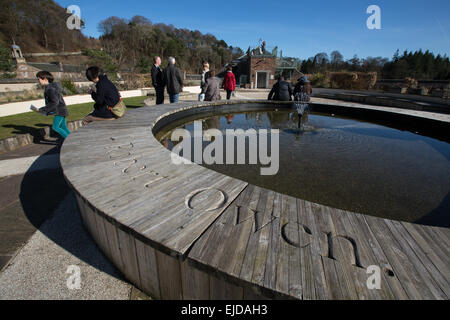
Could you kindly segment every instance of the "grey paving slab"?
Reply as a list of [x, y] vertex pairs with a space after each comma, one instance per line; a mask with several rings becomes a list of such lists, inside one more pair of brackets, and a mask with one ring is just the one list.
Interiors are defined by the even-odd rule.
[[[71, 192], [60, 205], [51, 218], [43, 224], [40, 230], [36, 232], [4, 271], [0, 275], [0, 300], [28, 299], [33, 300], [82, 300], [86, 299], [93, 300], [99, 299], [126, 300], [130, 299], [131, 291], [131, 285], [123, 280], [119, 272], [106, 259], [83, 228], [74, 197]], [[71, 265], [80, 269], [81, 288], [72, 290], [67, 287], [68, 278], [75, 274], [66, 273]], [[135, 298], [140, 297], [136, 293]]]
[[48, 154], [59, 153], [59, 148], [56, 147], [56, 142], [49, 141], [51, 142], [45, 142], [37, 144], [31, 144], [27, 146], [18, 149], [10, 152], [0, 154], [0, 161], [3, 160], [21, 158], [35, 156], [47, 153]]

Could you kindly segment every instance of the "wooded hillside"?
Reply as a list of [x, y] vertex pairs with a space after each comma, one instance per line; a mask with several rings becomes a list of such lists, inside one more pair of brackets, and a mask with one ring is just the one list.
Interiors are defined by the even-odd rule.
[[44, 52], [77, 51], [83, 48], [92, 48], [97, 44], [98, 40], [94, 39], [90, 39], [82, 34], [80, 30], [68, 30], [66, 23], [69, 16], [65, 9], [58, 5], [52, 0], [0, 0], [0, 39], [5, 47], [10, 47], [14, 40], [21, 47], [23, 52]]
[[100, 22], [99, 29], [102, 33], [100, 40], [102, 46], [116, 64], [121, 68], [125, 67], [136, 68], [136, 71], [145, 73], [150, 71], [154, 56], [159, 55], [166, 61], [169, 56], [175, 56], [178, 64], [184, 71], [195, 73], [202, 72], [202, 61], [208, 61], [212, 68], [221, 69], [234, 58], [244, 54], [241, 49], [228, 46], [226, 42], [218, 39], [212, 35], [186, 29], [178, 29], [171, 25], [167, 25], [162, 23], [154, 24], [147, 18], [140, 16], [136, 16], [129, 20], [116, 17], [112, 17]]
[[154, 24], [145, 17], [137, 16], [129, 20], [116, 17], [109, 18], [99, 23], [99, 29], [102, 33], [100, 39], [89, 38], [83, 35], [81, 31], [67, 29], [66, 22], [69, 16], [65, 9], [52, 0], [0, 0], [0, 45], [7, 49], [14, 42], [21, 47], [24, 53], [75, 51], [84, 51], [95, 62], [103, 63], [105, 68], [111, 71], [125, 69], [138, 72], [149, 72], [154, 55], [160, 55], [165, 61], [170, 56], [175, 56], [180, 67], [187, 72], [200, 72], [202, 62], [206, 60], [215, 68], [220, 68], [242, 53], [241, 48], [234, 48], [210, 34], [205, 35], [198, 31], [193, 31], [185, 29], [178, 29], [171, 25], [166, 25], [162, 23]]

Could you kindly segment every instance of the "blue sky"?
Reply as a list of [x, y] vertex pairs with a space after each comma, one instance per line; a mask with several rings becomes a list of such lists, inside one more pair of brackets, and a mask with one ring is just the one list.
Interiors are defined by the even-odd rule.
[[[87, 23], [83, 34], [96, 37], [100, 35], [97, 28], [99, 22], [111, 16], [116, 16], [129, 19], [135, 15], [145, 16], [154, 23], [172, 24], [178, 28], [185, 28], [213, 34], [219, 39], [225, 40], [229, 45], [241, 47], [245, 52], [249, 45], [255, 46], [260, 38], [265, 39], [269, 47], [278, 46], [285, 56], [298, 57], [304, 59], [321, 52], [329, 53], [334, 50], [339, 50], [347, 60], [356, 54], [360, 57], [379, 56], [391, 58], [396, 50], [429, 50], [435, 53], [450, 55], [450, 0], [388, 0], [384, 1], [374, 0], [306, 1], [302, 0], [266, 1], [243, 0], [213, 1], [179, 0], [164, 1], [144, 0], [115, 1], [99, 0], [56, 0], [61, 6], [79, 5], [83, 20]], [[369, 5], [378, 5], [381, 9], [382, 30], [369, 30], [365, 24], [369, 16], [366, 12]]]

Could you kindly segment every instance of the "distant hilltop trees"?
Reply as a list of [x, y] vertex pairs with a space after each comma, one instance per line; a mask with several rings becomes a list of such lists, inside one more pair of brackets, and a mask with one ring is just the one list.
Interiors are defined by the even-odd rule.
[[382, 71], [383, 77], [387, 79], [402, 79], [408, 77], [416, 79], [446, 80], [450, 79], [450, 62], [447, 56], [435, 55], [427, 50], [424, 52], [421, 50], [414, 52], [415, 53], [406, 51], [400, 56], [398, 49], [395, 55], [394, 54], [393, 60], [385, 64]]
[[450, 62], [447, 56], [435, 55], [427, 50], [424, 52], [421, 50], [414, 52], [405, 51], [401, 56], [398, 49], [392, 60], [380, 57], [370, 57], [363, 59], [358, 58], [356, 55], [351, 59], [344, 61], [342, 54], [338, 51], [333, 51], [329, 57], [327, 53], [320, 53], [313, 57], [302, 61], [302, 72], [308, 74], [315, 74], [319, 73], [348, 71], [351, 72], [378, 72], [379, 78], [388, 79], [403, 79], [408, 77], [416, 79], [443, 80], [450, 80]]
[[240, 48], [236, 48], [227, 45], [225, 41], [216, 39], [212, 34], [203, 34], [198, 31], [193, 31], [186, 29], [178, 29], [173, 26], [160, 23], [154, 24], [146, 18], [141, 16], [136, 16], [129, 20], [116, 17], [111, 17], [99, 23], [99, 29], [102, 34], [100, 42], [105, 51], [111, 56], [118, 66], [123, 67], [128, 64], [129, 67], [135, 67], [137, 71], [145, 73], [150, 72], [154, 56], [161, 56], [165, 61], [170, 56], [176, 57], [178, 65], [185, 71], [196, 73], [200, 73], [202, 69], [202, 62], [208, 61], [212, 68], [220, 69], [235, 58], [240, 56], [244, 53]]

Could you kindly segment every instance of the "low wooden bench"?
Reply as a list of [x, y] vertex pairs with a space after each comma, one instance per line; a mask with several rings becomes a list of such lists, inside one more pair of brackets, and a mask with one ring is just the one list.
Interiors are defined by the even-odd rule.
[[[93, 123], [75, 132], [66, 140], [61, 153], [61, 162], [65, 177], [75, 193], [85, 226], [103, 252], [125, 276], [132, 283], [155, 299], [431, 299], [450, 299], [450, 233], [448, 229], [424, 226], [361, 215], [336, 209], [294, 198], [255, 186], [194, 164], [178, 166], [171, 163], [171, 153], [156, 140], [154, 133], [169, 123], [194, 113], [256, 109], [255, 101], [230, 101], [215, 103], [185, 102], [173, 105], [140, 108], [129, 112], [124, 118], [113, 122]], [[368, 289], [367, 281], [370, 276], [367, 272], [369, 266], [378, 266], [381, 271], [381, 290]], [[370, 110], [368, 106], [354, 104], [353, 108]], [[273, 102], [262, 101], [269, 109], [274, 107]]]

